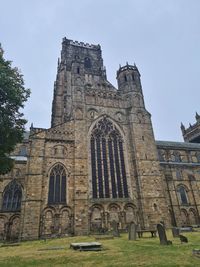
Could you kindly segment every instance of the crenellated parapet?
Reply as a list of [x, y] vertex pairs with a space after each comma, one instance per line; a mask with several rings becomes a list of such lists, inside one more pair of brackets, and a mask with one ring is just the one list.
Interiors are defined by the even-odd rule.
[[62, 41], [63, 44], [68, 44], [81, 47], [89, 48], [98, 50], [102, 48], [100, 46], [99, 44], [97, 45], [87, 43], [81, 42], [74, 40], [76, 41], [69, 39], [68, 40], [65, 36], [63, 39], [63, 43]]

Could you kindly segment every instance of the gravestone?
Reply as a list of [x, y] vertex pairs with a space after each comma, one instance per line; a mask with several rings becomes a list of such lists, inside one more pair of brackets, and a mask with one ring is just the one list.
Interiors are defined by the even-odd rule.
[[157, 223], [157, 229], [160, 241], [160, 245], [168, 245], [172, 244], [172, 242], [168, 240], [167, 239], [165, 228], [163, 224], [159, 223], [158, 225]]
[[181, 243], [188, 243], [188, 241], [187, 237], [183, 236], [184, 235], [179, 235]]
[[180, 233], [180, 229], [177, 227], [173, 227], [172, 230], [172, 234], [174, 238], [179, 237]]
[[129, 230], [128, 228], [129, 232], [128, 239], [131, 240], [136, 240], [136, 235], [137, 225], [133, 222], [131, 222], [129, 226]]
[[119, 237], [120, 235], [118, 227], [118, 223], [116, 221], [112, 221], [112, 227], [113, 233], [113, 237]]

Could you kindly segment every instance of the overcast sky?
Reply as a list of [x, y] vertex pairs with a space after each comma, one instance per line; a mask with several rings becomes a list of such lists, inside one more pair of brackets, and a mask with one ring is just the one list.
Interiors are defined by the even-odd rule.
[[7, 0], [0, 0], [1, 15], [0, 20], [0, 41], [5, 51], [5, 57], [13, 61], [13, 66], [19, 67], [23, 73], [27, 88], [31, 88], [32, 94], [25, 107], [25, 115], [28, 120], [27, 129], [33, 121], [35, 127], [50, 128], [51, 106], [53, 94], [53, 83], [56, 77], [57, 59], [60, 55], [62, 38], [66, 36], [67, 38], [94, 44], [101, 44], [104, 62], [106, 67], [108, 80], [116, 86], [116, 72], [120, 64], [124, 65], [128, 61], [130, 65], [136, 62], [141, 74], [144, 95], [147, 110], [151, 113], [155, 136], [157, 140], [163, 140], [182, 141], [180, 126], [181, 120], [185, 126], [195, 122], [195, 112], [200, 112], [199, 100], [200, 92], [200, 0], [88, 0], [71, 1], [67, 0], [19, 0], [15, 1]]

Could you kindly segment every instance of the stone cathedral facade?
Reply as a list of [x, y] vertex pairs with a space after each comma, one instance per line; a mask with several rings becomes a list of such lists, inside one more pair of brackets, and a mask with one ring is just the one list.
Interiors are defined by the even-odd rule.
[[143, 229], [155, 228], [156, 224], [161, 220], [165, 222], [166, 226], [196, 225], [200, 224], [199, 214], [200, 210], [200, 116], [196, 114], [196, 123], [187, 129], [181, 126], [185, 142], [178, 142], [156, 141], [154, 137], [150, 113], [146, 110], [144, 100], [139, 71], [136, 65], [126, 65], [118, 69], [117, 74], [118, 89], [107, 80], [101, 52], [101, 46], [76, 42], [64, 38], [62, 44], [61, 58], [58, 62], [57, 73], [54, 89], [52, 108], [51, 127], [46, 129], [31, 127], [30, 132], [25, 135], [23, 143], [18, 145], [11, 157], [15, 159], [14, 169], [6, 175], [0, 177], [0, 239], [6, 240], [19, 239], [24, 240], [55, 236], [80, 235], [105, 231], [111, 229], [113, 221], [117, 222], [120, 229], [125, 230], [130, 222], [135, 222]]

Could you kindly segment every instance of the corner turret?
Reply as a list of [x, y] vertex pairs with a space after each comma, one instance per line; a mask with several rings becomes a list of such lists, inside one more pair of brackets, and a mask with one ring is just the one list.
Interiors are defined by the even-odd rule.
[[140, 78], [140, 74], [136, 65], [130, 65], [129, 66], [128, 61], [126, 65], [122, 67], [120, 66], [118, 71], [117, 72], [118, 89], [124, 91], [124, 92], [135, 91], [142, 91], [141, 83]]
[[192, 126], [191, 124], [192, 123], [190, 123], [188, 128], [185, 128], [181, 122], [181, 127], [183, 138], [185, 142], [196, 143], [200, 143], [200, 115], [196, 112], [195, 116], [196, 120], [196, 124], [195, 122]]

